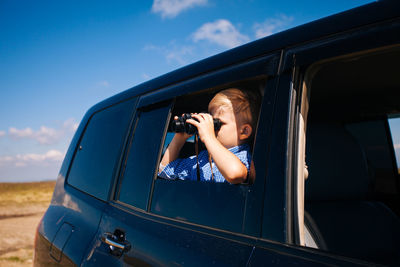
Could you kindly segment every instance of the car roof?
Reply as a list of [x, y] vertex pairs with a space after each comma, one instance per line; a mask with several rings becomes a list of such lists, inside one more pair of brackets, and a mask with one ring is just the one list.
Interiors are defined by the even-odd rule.
[[90, 109], [89, 113], [121, 101], [125, 99], [130, 98], [181, 82], [206, 73], [248, 60], [302, 44], [313, 41], [364, 26], [394, 19], [399, 17], [400, 11], [400, 1], [394, 0], [384, 0], [375, 2], [314, 21], [271, 35], [229, 50], [173, 71], [148, 81], [126, 90], [99, 103]]

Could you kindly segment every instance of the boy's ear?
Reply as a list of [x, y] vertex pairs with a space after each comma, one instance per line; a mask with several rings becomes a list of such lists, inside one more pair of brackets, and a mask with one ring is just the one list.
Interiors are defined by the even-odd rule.
[[241, 126], [240, 131], [239, 139], [242, 140], [244, 140], [250, 137], [252, 133], [252, 128], [250, 124], [245, 124]]

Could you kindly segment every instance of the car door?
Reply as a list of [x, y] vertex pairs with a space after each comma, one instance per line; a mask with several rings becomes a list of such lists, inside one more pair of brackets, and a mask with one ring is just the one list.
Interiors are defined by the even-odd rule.
[[[148, 201], [153, 179], [134, 180], [126, 179], [134, 173], [141, 173], [136, 177], [153, 177], [156, 163], [160, 142], [151, 144], [149, 140], [160, 140], [165, 128], [163, 123], [154, 124], [154, 122], [165, 122], [169, 113], [170, 104], [163, 106], [144, 111], [139, 109], [137, 117], [136, 128], [127, 160], [124, 176], [118, 195], [119, 200], [106, 208], [103, 214], [101, 223], [99, 227], [99, 234], [94, 245], [95, 251], [89, 254], [89, 263], [95, 265], [101, 264], [117, 266], [126, 264], [131, 265], [196, 265], [200, 266], [213, 265], [222, 266], [245, 265], [252, 250], [252, 239], [240, 240], [241, 238], [227, 234], [223, 238], [219, 232], [202, 228], [193, 224], [181, 223], [177, 220], [166, 219], [143, 211], [147, 209]], [[178, 209], [186, 201], [182, 200], [175, 204]], [[175, 191], [169, 191], [173, 194], [179, 192], [179, 188], [174, 186]], [[205, 190], [204, 186], [211, 190], [217, 191], [208, 185], [202, 185]], [[193, 192], [201, 202], [200, 194]], [[153, 208], [158, 210], [157, 203], [153, 203]], [[194, 183], [191, 187], [197, 187]], [[153, 195], [159, 195], [155, 191]], [[147, 129], [151, 129], [150, 133]]]

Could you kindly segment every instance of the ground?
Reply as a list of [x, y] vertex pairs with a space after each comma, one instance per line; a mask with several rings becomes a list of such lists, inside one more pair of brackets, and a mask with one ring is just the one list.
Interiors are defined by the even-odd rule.
[[0, 266], [32, 266], [34, 239], [36, 229], [39, 222], [47, 208], [50, 202], [53, 190], [55, 185], [55, 180], [48, 182], [26, 183], [0, 183]]

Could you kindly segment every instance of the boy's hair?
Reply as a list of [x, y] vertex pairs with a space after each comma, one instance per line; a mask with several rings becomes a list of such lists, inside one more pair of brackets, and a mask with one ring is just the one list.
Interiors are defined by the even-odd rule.
[[240, 123], [246, 123], [250, 124], [252, 128], [254, 134], [255, 130], [259, 112], [261, 96], [256, 91], [252, 90], [246, 90], [235, 88], [230, 88], [221, 91], [217, 93], [209, 103], [209, 109], [213, 106], [226, 106], [232, 108], [235, 115], [240, 121]]

